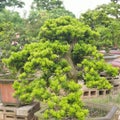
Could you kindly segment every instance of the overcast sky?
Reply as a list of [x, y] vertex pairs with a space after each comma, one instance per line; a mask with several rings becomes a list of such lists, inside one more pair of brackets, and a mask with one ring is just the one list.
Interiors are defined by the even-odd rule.
[[[110, 0], [62, 0], [66, 9], [72, 12], [77, 16], [75, 17], [79, 17], [80, 13], [82, 13], [88, 10], [89, 9], [93, 9], [98, 5], [105, 4], [110, 2]], [[23, 11], [27, 11], [28, 12], [29, 11], [32, 0], [21, 0], [24, 1], [26, 4], [25, 8], [21, 10], [20, 8], [19, 10], [20, 12], [22, 15]]]
[[98, 5], [105, 4], [110, 2], [110, 0], [62, 0], [65, 2], [63, 2], [66, 9], [70, 10], [71, 11], [78, 17], [80, 14], [81, 13], [82, 13], [88, 10], [89, 9], [93, 9]]

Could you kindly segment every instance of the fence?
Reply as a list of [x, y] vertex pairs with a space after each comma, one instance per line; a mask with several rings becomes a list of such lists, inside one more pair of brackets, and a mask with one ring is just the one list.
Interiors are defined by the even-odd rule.
[[86, 102], [85, 105], [85, 109], [86, 107], [89, 111], [89, 114], [86, 119], [87, 120], [118, 120], [119, 115], [118, 112], [118, 107], [114, 106], [100, 104], [90, 103]]

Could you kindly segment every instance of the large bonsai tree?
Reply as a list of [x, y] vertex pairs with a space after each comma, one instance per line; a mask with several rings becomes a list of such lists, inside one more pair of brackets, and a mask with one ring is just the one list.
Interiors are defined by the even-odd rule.
[[[15, 91], [16, 89], [15, 96], [24, 102], [29, 102], [35, 99], [46, 102], [49, 108], [45, 112], [44, 117], [47, 119], [52, 118], [56, 118], [57, 120], [66, 119], [71, 119], [84, 120], [86, 115], [88, 111], [83, 108], [83, 104], [80, 98], [82, 94], [81, 87], [78, 83], [78, 79], [84, 80], [88, 87], [94, 87], [99, 89], [104, 88], [110, 89], [112, 86], [106, 78], [100, 77], [99, 73], [104, 71], [110, 76], [114, 76], [117, 74], [117, 70], [110, 66], [108, 67], [109, 69], [106, 68], [107, 64], [105, 63], [101, 54], [99, 54], [95, 47], [85, 44], [89, 41], [92, 41], [92, 39], [96, 39], [99, 34], [93, 31], [87, 26], [80, 22], [74, 18], [66, 16], [67, 17], [62, 17], [46, 21], [42, 28], [41, 28], [39, 33], [38, 38], [41, 41], [37, 43], [32, 43], [24, 47], [22, 51], [13, 54], [7, 59], [3, 59], [3, 62], [7, 64], [9, 68], [18, 74], [19, 81], [15, 81], [14, 85]], [[28, 81], [28, 78], [33, 78], [32, 82]], [[91, 79], [92, 75], [98, 76]], [[105, 85], [100, 84], [102, 80]]]
[[[21, 73], [19, 77], [21, 80], [21, 82], [15, 81], [14, 85], [15, 91], [16, 89], [15, 95], [17, 98], [18, 96], [21, 101], [28, 103], [34, 99], [32, 98], [42, 101], [47, 102], [48, 106], [48, 111], [47, 109], [44, 115], [45, 119], [52, 118], [60, 119], [67, 118], [76, 118], [82, 120], [84, 120], [87, 113], [87, 110], [86, 110], [82, 108], [83, 104], [80, 98], [81, 94], [82, 96], [82, 91], [80, 90], [81, 86], [74, 81], [75, 80], [68, 78], [68, 74], [71, 68], [64, 56], [67, 52], [69, 48], [69, 45], [61, 43], [57, 41], [56, 40], [53, 44], [49, 41], [45, 41], [47, 42], [33, 43], [29, 45], [26, 45], [22, 51], [12, 54], [10, 58], [7, 61], [10, 67], [16, 71], [20, 71], [20, 73]], [[33, 78], [35, 79], [31, 82], [30, 82], [26, 79], [34, 77]]]

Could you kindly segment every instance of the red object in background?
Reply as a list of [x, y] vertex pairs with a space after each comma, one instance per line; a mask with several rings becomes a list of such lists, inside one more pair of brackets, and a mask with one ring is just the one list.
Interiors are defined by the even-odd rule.
[[119, 67], [120, 69], [120, 62], [114, 61], [112, 61], [111, 64], [115, 67]]
[[15, 92], [12, 86], [13, 84], [13, 80], [3, 80], [1, 81], [0, 79], [0, 90], [1, 102], [5, 105], [19, 105], [19, 103], [17, 99], [13, 97], [14, 92]]
[[110, 50], [109, 53], [111, 54], [115, 54], [120, 55], [120, 50]]
[[113, 65], [111, 66], [118, 67], [120, 68], [120, 58], [116, 58], [118, 59], [115, 59], [109, 63]]

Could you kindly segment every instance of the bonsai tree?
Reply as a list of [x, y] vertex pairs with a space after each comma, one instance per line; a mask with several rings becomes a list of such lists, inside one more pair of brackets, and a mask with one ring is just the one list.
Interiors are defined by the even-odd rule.
[[[60, 43], [59, 41], [55, 41], [54, 43], [49, 42], [51, 41], [47, 41], [45, 42], [33, 43], [29, 45], [26, 45], [22, 51], [15, 53], [12, 54], [9, 59], [5, 60], [12, 70], [17, 71], [21, 70], [20, 71], [21, 75], [20, 73], [19, 80], [20, 78], [21, 82], [17, 81], [14, 82], [14, 89], [16, 90], [15, 95], [17, 97], [22, 101], [26, 103], [30, 103], [33, 99], [37, 99], [41, 101], [46, 101], [48, 105], [48, 111], [47, 109], [44, 115], [45, 119], [52, 118], [61, 119], [66, 118], [70, 118], [70, 119], [74, 118], [82, 120], [84, 120], [86, 115], [87, 115], [87, 110], [83, 109], [83, 104], [80, 98], [81, 94], [82, 96], [82, 91], [80, 90], [81, 86], [74, 81], [75, 80], [69, 78], [68, 75], [67, 75], [71, 68], [64, 56], [67, 52], [70, 46], [68, 44]], [[31, 77], [32, 74], [34, 77], [34, 81], [30, 82], [25, 78]]]
[[[59, 18], [46, 21], [42, 27], [38, 36], [39, 42], [30, 44], [25, 46], [21, 51], [14, 53], [7, 59], [3, 59], [3, 62], [14, 72], [19, 75], [18, 76], [19, 81], [16, 80], [14, 83], [14, 88], [16, 91], [14, 95], [22, 101], [28, 103], [32, 101], [33, 99], [43, 101], [47, 103], [48, 107], [44, 114], [45, 119], [54, 118], [59, 120], [64, 119], [71, 119], [84, 120], [88, 112], [87, 110], [83, 108], [83, 103], [80, 97], [82, 94], [81, 87], [78, 83], [78, 79], [84, 79], [85, 83], [90, 87], [102, 88], [106, 88], [110, 89], [112, 87], [110, 83], [104, 78], [104, 79], [99, 76], [99, 72], [104, 71], [112, 73], [114, 71], [115, 75], [117, 74], [117, 70], [111, 67], [110, 71], [104, 67], [103, 68], [104, 64], [101, 64], [103, 61], [102, 55], [98, 53], [97, 49], [95, 47], [85, 44], [89, 41], [92, 41], [92, 39], [96, 39], [99, 34], [93, 31], [87, 26], [76, 19], [68, 16], [64, 16]], [[96, 75], [100, 79], [90, 79], [91, 75]], [[106, 85], [104, 86], [98, 83], [102, 81]], [[33, 81], [28, 81], [28, 78], [33, 78]], [[84, 73], [81, 76], [80, 72]], [[93, 84], [90, 84], [92, 80]], [[100, 61], [99, 64], [96, 63]], [[96, 62], [95, 66], [93, 64]], [[111, 76], [114, 74], [110, 74]], [[98, 64], [99, 66], [97, 69]]]

